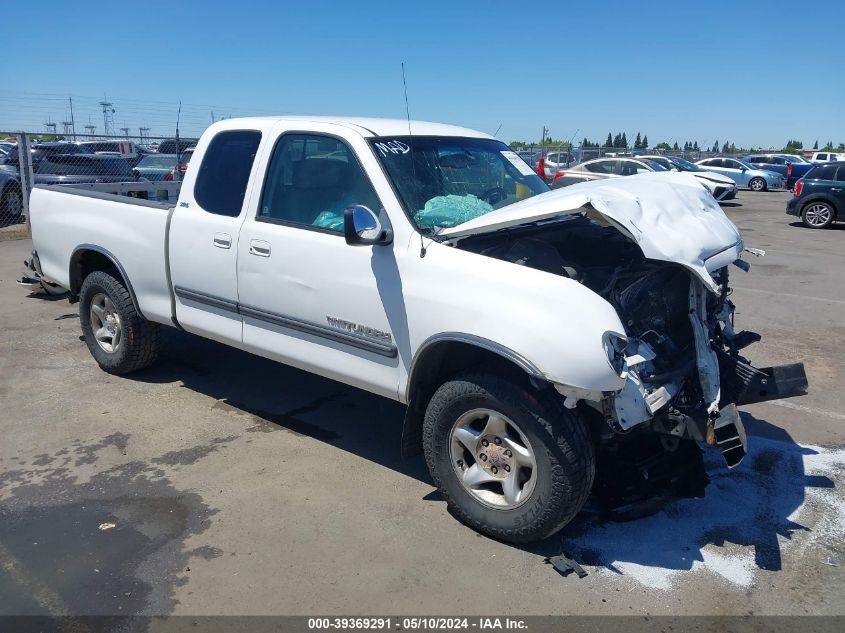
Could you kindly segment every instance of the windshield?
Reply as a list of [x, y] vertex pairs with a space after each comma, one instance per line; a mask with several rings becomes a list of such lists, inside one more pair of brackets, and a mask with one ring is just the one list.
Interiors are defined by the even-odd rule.
[[699, 166], [693, 163], [682, 158], [676, 157], [668, 158], [674, 166], [675, 165], [680, 171], [705, 171]]
[[550, 190], [543, 180], [515, 153], [502, 142], [490, 139], [403, 136], [371, 138], [373, 149], [383, 165], [409, 215], [422, 232], [434, 232], [439, 228], [452, 227], [497, 209]]
[[654, 171], [670, 171], [667, 167], [656, 161], [649, 159], [639, 159], [648, 166], [654, 169]]

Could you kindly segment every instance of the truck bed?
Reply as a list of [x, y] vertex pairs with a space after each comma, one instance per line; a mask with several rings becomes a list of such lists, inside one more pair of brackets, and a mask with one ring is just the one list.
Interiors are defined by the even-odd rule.
[[[172, 313], [167, 260], [167, 227], [175, 202], [161, 202], [74, 187], [52, 186], [36, 186], [32, 191], [30, 203], [30, 219], [34, 249], [37, 253], [43, 275], [60, 286], [70, 289], [74, 254], [86, 250], [97, 251], [119, 263], [123, 273], [131, 282], [131, 289], [144, 316], [153, 321], [170, 323]], [[133, 186], [133, 191], [142, 191], [145, 185]]]

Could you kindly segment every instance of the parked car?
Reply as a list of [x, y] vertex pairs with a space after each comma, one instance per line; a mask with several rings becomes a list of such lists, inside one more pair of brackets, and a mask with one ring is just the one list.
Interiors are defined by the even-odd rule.
[[163, 154], [157, 153], [145, 155], [132, 170], [136, 178], [144, 178], [150, 181], [170, 181], [174, 180], [175, 171], [177, 167], [177, 156], [174, 154]]
[[832, 162], [841, 161], [845, 161], [845, 153], [830, 152], [826, 151], [820, 152], [815, 152], [812, 156], [810, 160], [814, 163]]
[[135, 180], [131, 169], [126, 161], [119, 157], [90, 154], [59, 154], [44, 157], [34, 167], [34, 184], [53, 185], [61, 185], [87, 183], [98, 183], [131, 182]]
[[[93, 358], [106, 373], [127, 374], [153, 364], [162, 346], [160, 326], [172, 326], [408, 404], [403, 434], [403, 453], [423, 452], [434, 481], [456, 518], [500, 540], [526, 542], [548, 537], [569, 522], [583, 506], [598, 476], [621, 489], [691, 476], [706, 481], [700, 445], [720, 452], [729, 466], [740, 463], [748, 441], [735, 405], [798, 395], [807, 387], [802, 364], [756, 370], [738, 352], [760, 336], [736, 331], [727, 270], [743, 256], [742, 235], [705, 190], [685, 174], [664, 173], [593, 183], [554, 192], [502, 142], [478, 131], [415, 121], [411, 138], [407, 120], [266, 117], [220, 121], [206, 129], [175, 204], [37, 186], [32, 194], [33, 271], [78, 298], [81, 331]], [[582, 213], [590, 205], [600, 223]], [[342, 151], [347, 160], [323, 156]]]
[[23, 203], [22, 192], [18, 174], [12, 169], [0, 166], [0, 221], [15, 220], [21, 216], [23, 212]]
[[812, 169], [812, 163], [804, 162], [803, 159], [793, 156], [773, 154], [758, 154], [744, 157], [743, 161], [755, 168], [778, 173], [785, 177], [787, 188], [791, 189], [796, 181]]
[[655, 155], [643, 155], [639, 157], [658, 164], [671, 171], [687, 172], [694, 176], [713, 195], [716, 200], [730, 200], [736, 197], [737, 185], [731, 178], [705, 169], [680, 157]]
[[538, 162], [541, 156], [539, 152], [526, 151], [522, 150], [515, 153], [527, 164], [536, 170]]
[[[31, 159], [34, 170], [39, 161], [46, 157], [59, 154], [88, 154], [88, 151], [74, 143], [60, 142], [50, 142], [46, 143], [34, 143], [31, 147]], [[10, 153], [3, 157], [0, 157], [0, 163], [8, 166], [17, 169], [19, 165], [19, 160], [18, 151]]]
[[785, 178], [778, 173], [754, 168], [738, 159], [717, 157], [700, 160], [696, 164], [710, 171], [730, 177], [739, 187], [746, 187], [756, 192], [783, 188], [785, 184]]
[[665, 172], [670, 171], [661, 165], [646, 159], [603, 157], [583, 162], [553, 174], [552, 188], [556, 189], [578, 183], [652, 172]]
[[556, 173], [578, 162], [575, 158], [572, 152], [550, 152], [540, 159], [537, 166], [538, 174], [548, 183], [552, 181]]
[[115, 156], [119, 156], [128, 162], [132, 168], [147, 154], [146, 150], [139, 146], [134, 141], [126, 140], [98, 140], [94, 141], [84, 141], [77, 143], [80, 147], [92, 153]]
[[175, 139], [166, 139], [160, 142], [156, 150], [158, 153], [167, 154], [175, 154], [182, 152], [196, 144], [196, 139], [187, 139], [179, 138], [178, 147]]
[[786, 213], [801, 218], [803, 224], [809, 228], [825, 228], [841, 218], [845, 218], [845, 161], [817, 164], [812, 170], [796, 183], [793, 197], [788, 201]]

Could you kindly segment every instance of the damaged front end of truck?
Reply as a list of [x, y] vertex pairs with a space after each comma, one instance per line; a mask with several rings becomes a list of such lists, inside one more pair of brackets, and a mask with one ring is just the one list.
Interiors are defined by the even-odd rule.
[[636, 498], [655, 498], [671, 489], [673, 495], [700, 496], [707, 481], [699, 445], [718, 450], [729, 468], [739, 464], [747, 452], [747, 440], [737, 406], [805, 394], [808, 384], [802, 363], [756, 369], [742, 352], [762, 337], [754, 332], [735, 329], [728, 269], [748, 271], [750, 264], [741, 258], [746, 251], [738, 230], [703, 188], [683, 174], [659, 174], [577, 185], [519, 203], [446, 231], [460, 248], [569, 278], [591, 289], [614, 307], [626, 332], [605, 334], [604, 351], [615, 372], [625, 381], [621, 390], [596, 394], [557, 386], [569, 407], [577, 406], [598, 423], [597, 499], [603, 500], [605, 508], [619, 508]]

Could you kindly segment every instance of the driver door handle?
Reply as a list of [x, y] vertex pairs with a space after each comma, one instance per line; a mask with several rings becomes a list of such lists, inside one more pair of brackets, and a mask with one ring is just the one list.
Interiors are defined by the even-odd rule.
[[213, 237], [213, 245], [218, 248], [229, 249], [232, 243], [232, 239], [230, 235], [225, 233], [215, 233]]
[[269, 257], [271, 253], [271, 246], [269, 242], [262, 240], [258, 240], [254, 239], [250, 241], [249, 254], [264, 257]]

